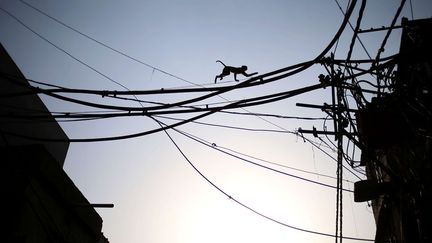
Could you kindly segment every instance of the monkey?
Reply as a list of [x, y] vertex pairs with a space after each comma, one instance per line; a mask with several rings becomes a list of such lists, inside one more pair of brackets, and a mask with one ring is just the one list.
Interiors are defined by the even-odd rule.
[[244, 65], [240, 67], [234, 67], [225, 65], [222, 61], [219, 60], [215, 61], [221, 63], [224, 67], [221, 74], [217, 75], [214, 82], [216, 83], [218, 78], [222, 81], [223, 77], [230, 75], [231, 72], [232, 74], [233, 72], [235, 81], [239, 81], [237, 78], [237, 74], [241, 74], [247, 77], [249, 77], [258, 74], [258, 72], [250, 73], [252, 74], [247, 74], [246, 71], [248, 68], [248, 67]]

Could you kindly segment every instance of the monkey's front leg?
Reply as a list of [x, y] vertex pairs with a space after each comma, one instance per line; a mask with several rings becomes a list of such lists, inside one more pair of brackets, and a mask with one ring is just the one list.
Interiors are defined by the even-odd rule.
[[259, 73], [257, 72], [255, 72], [250, 74], [244, 73], [244, 76], [248, 77], [253, 76]]
[[239, 80], [237, 78], [237, 73], [234, 73], [234, 80], [238, 82]]

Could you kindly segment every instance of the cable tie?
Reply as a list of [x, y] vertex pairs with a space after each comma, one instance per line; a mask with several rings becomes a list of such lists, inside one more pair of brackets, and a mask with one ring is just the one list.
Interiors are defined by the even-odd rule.
[[106, 90], [102, 91], [102, 98], [105, 98], [103, 97], [108, 96], [108, 92], [109, 91]]
[[313, 126], [313, 135], [314, 137], [318, 137], [317, 130], [315, 126]]
[[297, 131], [297, 134], [295, 135], [299, 136], [299, 134], [302, 139], [303, 139], [304, 143], [306, 143], [306, 141], [304, 137], [304, 135], [302, 131], [302, 129], [300, 126]]

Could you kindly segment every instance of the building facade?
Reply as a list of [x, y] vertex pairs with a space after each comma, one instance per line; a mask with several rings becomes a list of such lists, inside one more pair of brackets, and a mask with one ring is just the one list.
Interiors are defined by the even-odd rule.
[[[63, 166], [69, 145], [68, 138], [54, 118], [50, 117], [50, 113], [40, 98], [31, 91], [30, 85], [4, 48], [0, 44], [0, 154], [1, 158], [0, 169], [0, 190], [2, 197], [0, 208], [3, 222], [2, 230], [2, 242], [27, 242], [31, 243], [46, 242], [78, 242], [99, 243], [108, 242], [102, 232], [102, 219], [64, 171]], [[28, 115], [44, 115], [43, 120], [35, 120]], [[49, 142], [50, 139], [56, 139], [60, 142]]]

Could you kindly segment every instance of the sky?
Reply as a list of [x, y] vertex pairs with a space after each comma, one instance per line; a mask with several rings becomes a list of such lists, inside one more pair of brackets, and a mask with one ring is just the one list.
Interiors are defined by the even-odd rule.
[[[103, 233], [112, 242], [150, 242], [154, 243], [241, 242], [334, 242], [333, 238], [299, 231], [274, 222], [243, 207], [211, 185], [191, 166], [189, 161], [209, 180], [233, 198], [262, 214], [290, 226], [330, 234], [335, 232], [336, 190], [255, 166], [214, 149], [219, 148], [278, 170], [325, 184], [336, 185], [336, 180], [325, 176], [335, 176], [336, 164], [334, 160], [292, 132], [301, 127], [305, 129], [331, 127], [331, 122], [288, 119], [217, 113], [199, 120], [204, 123], [247, 128], [286, 131], [282, 132], [239, 130], [193, 123], [183, 125], [177, 128], [209, 143], [208, 147], [172, 130], [167, 131], [175, 143], [163, 132], [125, 140], [88, 143], [71, 143], [64, 166], [66, 172], [91, 203], [114, 203], [113, 209], [97, 209], [103, 220]], [[337, 31], [344, 17], [335, 0], [271, 1], [193, 1], [99, 1], [56, 1], [52, 0], [22, 1], [2, 0], [0, 4], [0, 41], [27, 78], [70, 88], [105, 90], [143, 90], [191, 87], [217, 87], [236, 84], [231, 76], [214, 85], [214, 77], [223, 69], [216, 59], [233, 66], [247, 65], [249, 72], [265, 73], [312, 59], [326, 47]], [[144, 116], [88, 121], [59, 123], [70, 138], [108, 137], [150, 130], [159, 127], [155, 121]], [[318, 75], [326, 72], [322, 66], [315, 65], [301, 73], [269, 84], [230, 92], [199, 102], [194, 105], [213, 105], [318, 84]], [[329, 89], [323, 89], [281, 101], [234, 111], [308, 117], [326, 117], [320, 110], [297, 107], [295, 103], [322, 104], [331, 100]], [[367, 203], [355, 203], [352, 193], [344, 192], [343, 197], [343, 232], [345, 236], [374, 239], [375, 225], [371, 209]], [[361, 28], [389, 26], [400, 2], [391, 0], [367, 1]], [[432, 2], [425, 0], [407, 1], [401, 15], [410, 19], [432, 17]], [[51, 112], [85, 112], [96, 110], [41, 95]], [[360, 34], [368, 53], [374, 58], [386, 32]], [[353, 31], [348, 26], [332, 51], [337, 58], [346, 58]], [[139, 107], [137, 102], [82, 95], [70, 95], [76, 98], [100, 103]], [[169, 103], [200, 95], [196, 94], [169, 95], [158, 94], [139, 98], [155, 102]], [[389, 56], [399, 51], [400, 30], [394, 30], [382, 56]], [[369, 57], [357, 41], [351, 59], [363, 59]], [[353, 190], [353, 182], [360, 180], [345, 169], [345, 188]], [[304, 135], [335, 158], [337, 153], [310, 135]], [[359, 1], [349, 22], [355, 25], [360, 5]], [[60, 24], [33, 8], [38, 9], [79, 32]], [[170, 118], [185, 119], [194, 114], [179, 114]], [[339, 4], [345, 9], [349, 1], [339, 0]], [[174, 120], [159, 118], [170, 125]], [[322, 137], [328, 143], [335, 141], [331, 138]], [[355, 150], [354, 158], [359, 158], [360, 152]], [[361, 173], [353, 172], [362, 178]]]

